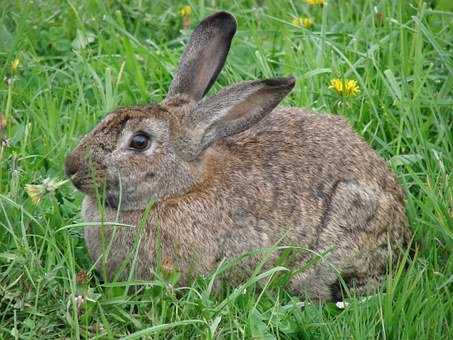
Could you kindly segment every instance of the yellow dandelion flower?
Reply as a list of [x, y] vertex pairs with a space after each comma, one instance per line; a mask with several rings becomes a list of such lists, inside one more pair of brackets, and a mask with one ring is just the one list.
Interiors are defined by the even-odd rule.
[[314, 22], [313, 19], [309, 18], [303, 18], [303, 24], [304, 28], [310, 28], [314, 26]]
[[298, 17], [297, 17], [292, 20], [292, 24], [295, 26], [300, 26], [298, 27], [302, 26], [302, 18]]
[[192, 7], [190, 5], [186, 5], [182, 7], [179, 11], [179, 15], [183, 17], [187, 17], [191, 15], [192, 13]]
[[329, 88], [334, 90], [335, 91], [340, 94], [343, 92], [343, 82], [339, 79], [333, 79], [330, 81], [330, 85]]
[[20, 59], [19, 58], [15, 58], [12, 62], [11, 65], [11, 69], [13, 73], [15, 73], [20, 63]]
[[318, 5], [323, 6], [327, 3], [326, 2], [325, 0], [306, 0], [306, 3], [310, 5]]
[[313, 27], [314, 23], [313, 19], [305, 17], [306, 18], [297, 17], [292, 20], [292, 24], [299, 27], [309, 28]]
[[344, 94], [347, 96], [355, 96], [360, 93], [360, 89], [358, 84], [356, 80], [346, 80], [344, 83]]
[[59, 181], [54, 179], [46, 178], [42, 183], [38, 185], [28, 184], [25, 185], [25, 190], [34, 204], [38, 204], [45, 195], [51, 192], [53, 192], [61, 186], [70, 180], [70, 179]]
[[337, 94], [345, 96], [355, 96], [360, 93], [360, 89], [358, 84], [356, 80], [346, 80], [342, 81], [341, 79], [331, 79], [329, 88], [337, 92]]

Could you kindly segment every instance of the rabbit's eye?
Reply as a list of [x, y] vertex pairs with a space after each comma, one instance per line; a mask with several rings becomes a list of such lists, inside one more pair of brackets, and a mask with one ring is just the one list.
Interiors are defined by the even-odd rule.
[[150, 138], [149, 134], [142, 132], [138, 132], [133, 135], [130, 141], [129, 147], [132, 149], [142, 151], [147, 149], [150, 145]]

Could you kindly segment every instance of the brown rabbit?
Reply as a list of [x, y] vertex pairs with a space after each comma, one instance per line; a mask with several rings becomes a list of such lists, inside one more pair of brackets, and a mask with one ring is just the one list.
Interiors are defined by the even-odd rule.
[[[376, 288], [390, 260], [395, 260], [398, 250], [406, 244], [410, 235], [404, 211], [403, 192], [384, 161], [361, 139], [341, 117], [309, 112], [298, 108], [275, 108], [296, 84], [293, 77], [258, 81], [248, 81], [225, 88], [216, 95], [203, 99], [223, 67], [236, 27], [235, 17], [225, 12], [219, 12], [203, 20], [194, 31], [172, 82], [166, 99], [161, 104], [121, 109], [108, 115], [80, 144], [68, 157], [65, 164], [67, 175], [72, 177], [75, 186], [86, 195], [83, 203], [82, 214], [86, 222], [118, 222], [138, 227], [87, 226], [85, 230], [86, 244], [92, 259], [109, 273], [135, 268], [134, 275], [138, 278], [151, 278], [159, 258], [180, 273], [182, 285], [193, 275], [206, 274], [214, 270], [222, 259], [231, 258], [255, 249], [271, 247], [276, 244], [299, 246], [310, 250], [296, 256], [290, 265], [300, 269], [315, 254], [323, 255], [319, 262], [291, 278], [291, 288], [311, 298], [321, 300], [340, 299], [340, 276], [356, 293], [367, 293]], [[257, 256], [244, 261], [229, 277], [234, 281], [240, 280], [256, 266]], [[99, 203], [98, 188], [105, 188], [105, 199]], [[148, 216], [143, 214], [151, 200], [155, 202]], [[134, 266], [129, 265], [134, 257], [137, 261]]]

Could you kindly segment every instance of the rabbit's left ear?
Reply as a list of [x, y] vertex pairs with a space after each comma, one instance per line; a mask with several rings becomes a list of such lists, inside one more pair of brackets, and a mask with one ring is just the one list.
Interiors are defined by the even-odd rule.
[[230, 47], [231, 41], [236, 31], [236, 20], [232, 15], [226, 12], [219, 12], [204, 19], [195, 29], [181, 59], [178, 70], [175, 74], [166, 98], [169, 98], [177, 94], [185, 94], [196, 101], [200, 100], [213, 84], [221, 70], [225, 62]]
[[170, 119], [170, 138], [177, 154], [186, 161], [193, 161], [208, 147], [218, 140], [245, 131], [258, 122], [273, 110], [287, 94], [291, 91], [295, 84], [294, 76], [286, 78], [272, 79], [258, 81], [250, 81], [237, 84], [224, 89], [217, 94], [198, 103], [193, 110], [182, 117]]

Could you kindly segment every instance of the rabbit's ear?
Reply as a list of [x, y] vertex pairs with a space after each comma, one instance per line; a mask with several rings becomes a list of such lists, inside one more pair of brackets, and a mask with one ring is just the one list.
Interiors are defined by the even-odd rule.
[[275, 108], [286, 95], [291, 91], [295, 84], [295, 77], [289, 77], [268, 80], [244, 82], [227, 88], [221, 91], [216, 95], [199, 102], [190, 115], [185, 117], [178, 124], [173, 124], [172, 141], [179, 156], [188, 161], [195, 160], [202, 152], [217, 140], [245, 131], [258, 122]]
[[236, 31], [236, 20], [232, 15], [226, 12], [219, 12], [204, 19], [195, 29], [181, 59], [178, 70], [175, 74], [166, 98], [169, 98], [177, 94], [186, 94], [196, 101], [200, 100], [213, 84], [221, 70], [225, 62], [230, 47], [231, 41]]

